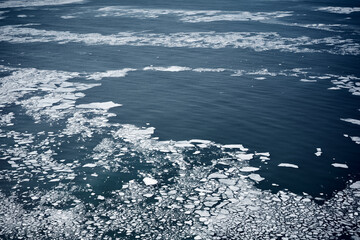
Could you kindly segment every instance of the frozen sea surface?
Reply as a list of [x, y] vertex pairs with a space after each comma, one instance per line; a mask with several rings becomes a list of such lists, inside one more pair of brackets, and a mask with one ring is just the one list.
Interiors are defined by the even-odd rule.
[[7, 0], [0, 3], [0, 238], [17, 239], [360, 239], [360, 161], [360, 106], [360, 71], [358, 67], [360, 51], [359, 2], [318, 1], [314, 2], [249, 0], [241, 2], [233, 0], [217, 1], [156, 1], [34, 0]]

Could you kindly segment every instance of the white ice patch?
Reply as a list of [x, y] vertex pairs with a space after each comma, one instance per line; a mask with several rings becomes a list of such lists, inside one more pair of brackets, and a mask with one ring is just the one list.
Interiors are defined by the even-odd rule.
[[354, 136], [350, 136], [351, 140], [357, 144], [360, 144], [360, 137]]
[[[283, 37], [275, 32], [225, 32], [221, 33], [213, 32], [180, 32], [167, 34], [159, 33], [129, 32], [120, 32], [116, 34], [108, 35], [104, 35], [97, 33], [92, 33], [84, 34], [59, 31], [43, 30], [16, 25], [4, 26], [0, 27], [0, 41], [5, 41], [13, 43], [55, 42], [59, 44], [74, 43], [82, 43], [87, 45], [136, 46], [182, 47], [189, 48], [210, 48], [214, 49], [227, 48], [232, 48], [251, 49], [255, 51], [265, 51], [274, 50], [299, 53], [304, 52], [323, 52], [341, 55], [360, 55], [360, 45], [352, 39], [344, 39], [340, 36], [314, 39], [305, 36], [292, 38], [288, 37]], [[311, 45], [316, 45], [316, 48], [310, 48]]]
[[83, 167], [92, 168], [96, 167], [98, 165], [89, 163], [84, 165], [83, 166]]
[[355, 189], [360, 189], [360, 181], [358, 181], [350, 185], [350, 188]]
[[337, 163], [332, 163], [334, 164], [330, 164], [334, 167], [339, 168], [343, 168], [347, 169], [349, 167], [345, 164]]
[[209, 175], [208, 178], [209, 179], [224, 179], [228, 177], [224, 174], [220, 173], [213, 173]]
[[147, 66], [149, 67], [146, 67], [142, 70], [146, 71], [150, 70], [155, 71], [172, 72], [190, 71], [192, 70], [191, 68], [178, 66], [161, 67]]
[[301, 79], [300, 81], [303, 82], [309, 82], [310, 83], [317, 82], [317, 80]]
[[277, 166], [281, 167], [296, 168], [300, 168], [298, 166], [294, 164], [285, 163], [281, 163]]
[[128, 72], [132, 71], [136, 71], [136, 69], [130, 68], [124, 68], [126, 69], [116, 70], [111, 70], [104, 72], [99, 72], [91, 74], [88, 77], [89, 79], [100, 80], [103, 78], [115, 78], [124, 77], [126, 76]]
[[341, 118], [342, 121], [348, 122], [356, 125], [360, 125], [360, 120], [356, 119], [346, 118], [347, 119]]
[[236, 154], [236, 156], [240, 161], [249, 160], [253, 159], [254, 154], [249, 154], [240, 153]]
[[4, 114], [0, 115], [0, 127], [3, 126], [8, 126], [13, 125], [12, 121], [15, 117], [14, 118], [14, 114], [15, 113], [11, 112], [7, 114]]
[[245, 151], [245, 152], [249, 150], [246, 148], [241, 144], [229, 144], [221, 146], [226, 149], [240, 149], [241, 151]]
[[143, 179], [143, 181], [145, 184], [146, 185], [155, 185], [159, 182], [157, 180], [152, 178], [146, 177]]
[[315, 9], [318, 11], [323, 11], [332, 13], [341, 14], [350, 14], [354, 12], [360, 12], [360, 7], [334, 7], [331, 6], [327, 7], [322, 7]]
[[163, 16], [174, 16], [178, 17], [181, 21], [189, 23], [213, 22], [216, 21], [263, 21], [271, 19], [282, 18], [292, 16], [292, 11], [261, 12], [233, 11], [221, 11], [205, 10], [203, 11], [187, 10], [155, 9], [142, 9], [138, 8], [124, 7], [111, 6], [98, 9], [99, 14], [95, 17], [127, 17], [144, 19], [149, 18], [157, 18]]
[[278, 24], [288, 26], [294, 27], [298, 27], [312, 29], [327, 31], [332, 32], [344, 32], [347, 28], [348, 30], [349, 26], [344, 24], [327, 24], [319, 23], [307, 24], [295, 23], [277, 22]]
[[248, 175], [249, 178], [257, 182], [263, 181], [265, 178], [262, 177], [258, 174], [256, 174], [252, 173]]
[[70, 4], [77, 3], [81, 3], [85, 1], [83, 0], [7, 0], [7, 1], [0, 3], [0, 8], [7, 8], [26, 7], [37, 7], [42, 6], [59, 5]]
[[320, 148], [316, 148], [317, 153], [316, 151], [315, 154], [318, 158], [319, 157], [322, 155], [322, 149]]
[[72, 19], [76, 18], [76, 16], [66, 15], [67, 16], [62, 16], [59, 18], [66, 19]]
[[111, 108], [123, 106], [121, 104], [117, 104], [111, 101], [108, 102], [95, 102], [87, 104], [81, 104], [76, 106], [77, 108], [92, 109], [96, 109], [109, 110]]
[[221, 68], [196, 68], [191, 71], [198, 72], [223, 72], [228, 70], [229, 69]]
[[343, 89], [348, 89], [349, 92], [356, 96], [360, 96], [360, 86], [359, 84], [360, 78], [357, 77], [353, 75], [342, 76], [338, 75], [327, 74], [325, 77], [335, 78], [336, 79], [330, 81], [336, 86], [328, 89], [334, 90]]
[[260, 169], [256, 167], [244, 167], [239, 170], [242, 172], [252, 172], [257, 171]]

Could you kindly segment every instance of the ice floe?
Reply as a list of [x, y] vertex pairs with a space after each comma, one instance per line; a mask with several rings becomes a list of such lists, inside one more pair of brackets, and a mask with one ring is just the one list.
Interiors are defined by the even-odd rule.
[[149, 66], [147, 67], [146, 67], [142, 70], [146, 71], [150, 70], [155, 71], [174, 72], [189, 71], [191, 70], [191, 68], [178, 66], [162, 67], [157, 67]]
[[265, 178], [262, 177], [258, 174], [250, 173], [248, 177], [253, 180], [257, 182], [263, 181]]
[[284, 167], [293, 168], [300, 168], [298, 166], [294, 164], [285, 163], [281, 163], [277, 165], [280, 167]]
[[146, 185], [154, 185], [158, 183], [158, 181], [157, 180], [152, 178], [147, 177], [143, 179], [143, 181], [145, 184]]
[[357, 144], [360, 144], [360, 137], [354, 136], [350, 136], [350, 139]]
[[356, 125], [360, 125], [360, 120], [356, 119], [348, 118], [341, 118], [342, 121], [348, 122]]
[[256, 167], [244, 167], [239, 170], [242, 172], [252, 172], [257, 171], [260, 169]]
[[322, 154], [322, 149], [320, 148], [316, 148], [315, 156], [316, 155], [318, 157], [320, 157]]
[[86, 104], [81, 104], [76, 106], [77, 108], [92, 109], [98, 109], [109, 110], [111, 108], [123, 106], [121, 104], [117, 104], [111, 101], [108, 102], [97, 102]]
[[341, 168], [346, 168], [347, 170], [348, 166], [345, 164], [338, 163], [334, 163], [330, 165], [334, 166], [332, 167]]

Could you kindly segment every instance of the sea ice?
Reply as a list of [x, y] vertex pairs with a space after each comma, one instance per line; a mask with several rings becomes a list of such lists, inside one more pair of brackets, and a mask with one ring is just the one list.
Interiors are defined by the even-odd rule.
[[117, 104], [111, 101], [107, 102], [97, 102], [86, 104], [82, 104], [75, 106], [78, 108], [93, 109], [97, 109], [110, 110], [108, 109], [115, 107], [119, 107], [123, 105], [121, 104]]
[[356, 119], [346, 118], [347, 119], [341, 118], [342, 121], [348, 122], [356, 125], [360, 125], [360, 120]]
[[143, 181], [145, 184], [146, 185], [155, 185], [159, 182], [158, 181], [154, 179], [149, 177], [145, 177], [143, 180]]
[[245, 172], [252, 172], [257, 171], [260, 169], [256, 167], [244, 167], [240, 169], [240, 171]]
[[356, 182], [351, 184], [350, 187], [350, 188], [355, 189], [360, 189], [360, 181], [358, 181]]
[[150, 70], [155, 71], [174, 72], [187, 71], [191, 71], [192, 69], [188, 67], [175, 66], [165, 67], [159, 67], [150, 66], [146, 67], [142, 70], [146, 71]]
[[240, 154], [236, 154], [236, 158], [237, 156], [238, 160], [242, 161], [245, 160], [251, 160], [253, 158], [254, 154], [250, 154], [238, 153]]
[[221, 147], [229, 149], [235, 149], [237, 148], [241, 150], [242, 151], [248, 151], [247, 147], [246, 149], [242, 144], [227, 144], [229, 145], [224, 145]]
[[319, 11], [324, 11], [332, 13], [343, 14], [350, 14], [354, 12], [358, 12], [360, 11], [360, 7], [334, 7], [330, 6], [328, 7], [321, 7], [316, 9]]
[[248, 177], [253, 180], [257, 182], [263, 181], [265, 178], [262, 177], [258, 174], [256, 174], [252, 173], [251, 175], [250, 173]]
[[360, 144], [360, 137], [354, 136], [350, 136], [351, 140], [357, 144]]
[[36, 0], [38, 1], [30, 0], [8, 0], [8, 1], [0, 3], [0, 8], [8, 8], [27, 7], [35, 7], [51, 5], [61, 5], [75, 3], [80, 3], [86, 1], [84, 0]]
[[208, 178], [209, 179], [223, 179], [227, 178], [227, 176], [223, 174], [219, 173], [213, 173], [209, 175]]
[[301, 79], [300, 81], [303, 82], [317, 82], [317, 80]]
[[322, 155], [322, 151], [321, 148], [316, 148], [317, 152], [314, 154], [318, 157]]
[[87, 167], [92, 168], [98, 166], [95, 164], [88, 163], [88, 164], [83, 165], [83, 167]]
[[300, 168], [298, 166], [294, 164], [285, 163], [281, 163], [277, 166], [282, 167], [296, 168]]
[[349, 167], [345, 164], [337, 163], [334, 163], [332, 164], [331, 165], [338, 168], [347, 168]]

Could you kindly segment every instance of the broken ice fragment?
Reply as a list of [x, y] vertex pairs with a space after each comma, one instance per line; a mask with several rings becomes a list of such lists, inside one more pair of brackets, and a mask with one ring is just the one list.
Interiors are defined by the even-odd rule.
[[281, 167], [285, 167], [296, 168], [300, 168], [298, 166], [294, 164], [285, 163], [281, 163], [277, 166]]
[[143, 181], [145, 184], [146, 185], [154, 185], [158, 183], [158, 181], [154, 179], [147, 177], [146, 176], [143, 180]]
[[265, 178], [263, 178], [258, 174], [253, 174], [253, 173], [248, 176], [248, 177], [253, 180], [257, 182], [263, 181]]
[[341, 168], [347, 168], [349, 167], [345, 164], [338, 163], [337, 163], [330, 164], [334, 167]]

